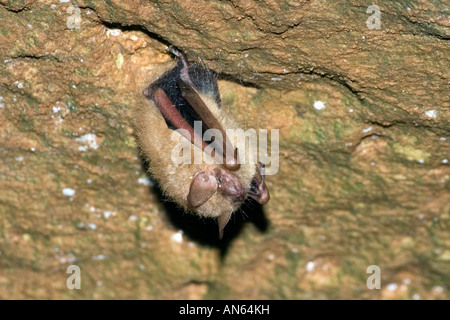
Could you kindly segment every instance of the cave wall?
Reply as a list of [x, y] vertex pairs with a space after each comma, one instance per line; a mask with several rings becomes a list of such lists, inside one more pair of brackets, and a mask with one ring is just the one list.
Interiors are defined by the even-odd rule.
[[[381, 18], [377, 20], [370, 1], [256, 1], [244, 0], [222, 1], [18, 1], [0, 0], [0, 299], [23, 298], [252, 299], [335, 299], [342, 298], [385, 299], [432, 299], [449, 297], [450, 270], [449, 203], [449, 34], [448, 5], [443, 1], [377, 1]], [[246, 128], [279, 129], [280, 165], [278, 174], [266, 177], [272, 200], [261, 209], [251, 205], [233, 216], [223, 241], [218, 240], [215, 222], [185, 214], [166, 203], [146, 174], [138, 154], [131, 123], [132, 110], [140, 101], [142, 88], [173, 59], [165, 49], [170, 43], [183, 50], [191, 61], [200, 62], [221, 74], [219, 85], [224, 105]], [[81, 290], [67, 289], [67, 267], [76, 264], [81, 270]], [[369, 290], [366, 285], [368, 266], [380, 266], [381, 290]]]

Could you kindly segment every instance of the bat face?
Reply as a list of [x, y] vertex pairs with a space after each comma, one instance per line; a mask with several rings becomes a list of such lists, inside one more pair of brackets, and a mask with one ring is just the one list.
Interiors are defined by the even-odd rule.
[[[143, 90], [143, 94], [147, 100], [136, 108], [134, 125], [139, 145], [143, 155], [149, 162], [149, 171], [161, 186], [163, 193], [186, 210], [194, 212], [200, 216], [217, 218], [219, 226], [219, 237], [222, 237], [224, 228], [234, 211], [238, 209], [247, 197], [251, 197], [261, 204], [266, 203], [270, 197], [264, 179], [264, 166], [260, 163], [256, 164], [241, 162], [239, 158], [246, 159], [233, 144], [226, 133], [227, 129], [240, 129], [239, 124], [222, 108], [215, 73], [197, 64], [189, 64], [184, 54], [170, 46], [169, 50], [179, 58], [178, 63], [170, 68], [160, 77]], [[180, 163], [173, 161], [173, 155], [180, 142], [188, 143], [189, 155], [201, 154], [203, 161], [199, 162], [192, 155], [190, 161]], [[205, 138], [209, 128], [216, 132], [212, 141]], [[201, 129], [196, 125], [200, 123]]]

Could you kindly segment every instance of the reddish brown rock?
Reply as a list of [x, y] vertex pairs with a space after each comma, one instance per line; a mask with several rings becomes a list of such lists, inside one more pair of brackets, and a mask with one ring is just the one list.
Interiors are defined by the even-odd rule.
[[[68, 298], [209, 299], [402, 298], [448, 298], [449, 268], [449, 117], [449, 24], [444, 1], [376, 2], [381, 10], [380, 30], [367, 28], [367, 2], [355, 0], [341, 4], [318, 1], [176, 1], [78, 1], [79, 11], [69, 3], [46, 1], [0, 1], [0, 298]], [[149, 185], [136, 148], [130, 116], [149, 77], [172, 59], [165, 51], [166, 44], [174, 44], [190, 57], [225, 75], [220, 82], [223, 102], [246, 127], [280, 129], [280, 171], [266, 179], [272, 196], [263, 213], [252, 210], [237, 214], [228, 228], [228, 238], [218, 243], [214, 222], [202, 221], [167, 209], [156, 191]], [[82, 275], [81, 290], [69, 290], [66, 285], [68, 265], [79, 265]], [[381, 290], [369, 290], [366, 285], [369, 265], [381, 267]]]

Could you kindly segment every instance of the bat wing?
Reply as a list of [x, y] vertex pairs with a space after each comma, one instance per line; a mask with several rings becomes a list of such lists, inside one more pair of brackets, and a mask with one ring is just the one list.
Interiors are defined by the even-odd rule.
[[233, 149], [232, 145], [227, 136], [225, 131], [220, 123], [207, 106], [200, 96], [196, 89], [191, 85], [192, 81], [185, 81], [182, 76], [180, 81], [178, 83], [179, 88], [181, 89], [182, 95], [199, 116], [208, 129], [218, 129], [221, 134], [214, 142], [221, 152], [223, 159], [223, 164], [226, 169], [234, 171], [239, 169], [240, 165], [238, 162], [237, 153], [237, 149]]

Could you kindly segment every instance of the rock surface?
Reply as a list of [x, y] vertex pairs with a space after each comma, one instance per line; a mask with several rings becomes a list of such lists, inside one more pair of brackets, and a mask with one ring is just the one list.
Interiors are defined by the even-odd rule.
[[[376, 1], [381, 11], [379, 29], [367, 1], [247, 1], [68, 1], [0, 1], [0, 298], [47, 298], [222, 299], [426, 299], [449, 298], [450, 268], [450, 176], [449, 21], [449, 13], [446, 1]], [[280, 171], [267, 179], [272, 198], [262, 211], [252, 206], [237, 214], [226, 231], [226, 239], [218, 242], [215, 221], [207, 221], [179, 212], [163, 201], [139, 161], [130, 116], [150, 75], [172, 59], [165, 50], [170, 43], [185, 51], [191, 61], [199, 61], [223, 75], [219, 84], [223, 102], [246, 128], [280, 129]], [[79, 265], [82, 277], [81, 290], [67, 289], [68, 266]], [[380, 266], [381, 290], [369, 290], [366, 285], [369, 265]]]

